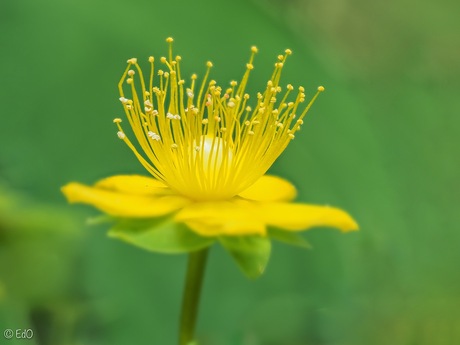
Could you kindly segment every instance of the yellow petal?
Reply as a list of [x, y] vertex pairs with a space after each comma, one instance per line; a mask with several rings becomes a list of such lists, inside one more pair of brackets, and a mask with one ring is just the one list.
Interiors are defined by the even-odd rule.
[[82, 203], [91, 205], [112, 216], [121, 217], [155, 217], [165, 215], [181, 208], [191, 201], [183, 197], [175, 195], [163, 196], [139, 195], [128, 194], [117, 191], [112, 191], [95, 187], [91, 187], [76, 183], [70, 183], [62, 188], [62, 191], [70, 203]]
[[248, 188], [239, 194], [239, 196], [250, 200], [270, 202], [277, 201], [290, 201], [295, 198], [297, 193], [295, 187], [288, 181], [278, 177], [269, 175], [264, 175], [252, 185]]
[[332, 227], [337, 228], [345, 232], [356, 230], [359, 228], [357, 224], [351, 216], [343, 210], [334, 207], [289, 203], [260, 203], [257, 208], [257, 212], [260, 217], [266, 224], [288, 230], [305, 230], [314, 227]]
[[115, 175], [98, 181], [95, 185], [96, 188], [106, 189], [114, 191], [119, 191], [128, 194], [156, 195], [161, 194], [170, 194], [171, 190], [163, 183], [153, 178], [145, 176], [137, 175]]
[[220, 201], [216, 202], [199, 202], [188, 205], [178, 212], [175, 216], [176, 221], [183, 222], [194, 231], [203, 236], [229, 236], [262, 235], [266, 235], [266, 228], [263, 221], [259, 218], [254, 216], [254, 207], [252, 203], [237, 203], [230, 201]]

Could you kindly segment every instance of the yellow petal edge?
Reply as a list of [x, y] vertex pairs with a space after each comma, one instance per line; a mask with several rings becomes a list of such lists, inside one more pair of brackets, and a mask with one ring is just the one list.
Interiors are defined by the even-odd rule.
[[260, 178], [252, 185], [248, 188], [239, 194], [240, 197], [251, 200], [268, 202], [277, 201], [290, 201], [296, 198], [297, 192], [295, 187], [291, 183], [286, 180], [279, 177], [269, 175], [265, 175]]
[[346, 212], [338, 208], [333, 207], [295, 203], [267, 203], [265, 204], [260, 204], [258, 208], [258, 216], [265, 221], [267, 225], [278, 227], [286, 230], [299, 231], [306, 230], [315, 227], [331, 227], [339, 229], [344, 232], [354, 231], [360, 229], [355, 220]]
[[72, 182], [61, 188], [69, 203], [82, 203], [91, 205], [104, 212], [112, 216], [119, 217], [126, 217], [141, 218], [156, 217], [165, 215], [175, 211], [187, 205], [190, 201], [183, 197], [176, 195], [171, 195], [161, 196], [125, 194], [119, 191], [114, 191], [103, 189], [96, 187], [91, 187], [78, 183]]

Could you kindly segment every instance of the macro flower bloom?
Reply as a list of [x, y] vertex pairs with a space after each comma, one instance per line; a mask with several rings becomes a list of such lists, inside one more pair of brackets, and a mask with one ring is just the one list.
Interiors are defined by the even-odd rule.
[[159, 58], [162, 68], [155, 73], [155, 58], [149, 56], [150, 72], [144, 75], [136, 59], [131, 58], [119, 84], [120, 100], [138, 145], [133, 144], [124, 130], [120, 117], [113, 120], [118, 128], [118, 137], [126, 143], [151, 176], [121, 175], [105, 178], [91, 187], [73, 181], [61, 189], [69, 201], [89, 204], [113, 217], [144, 219], [166, 216], [172, 217], [175, 222], [184, 224], [195, 233], [202, 237], [266, 235], [268, 226], [289, 231], [298, 231], [317, 226], [335, 227], [343, 231], [357, 230], [357, 224], [345, 211], [332, 207], [293, 203], [296, 193], [295, 187], [284, 179], [264, 174], [293, 139], [303, 123], [303, 119], [317, 96], [324, 88], [320, 86], [311, 101], [304, 108], [305, 96], [304, 87], [280, 86], [282, 68], [291, 52], [288, 48], [284, 54], [278, 56], [273, 73], [267, 83], [264, 91], [251, 98], [245, 91], [257, 49], [253, 47], [241, 82], [231, 81], [229, 88], [222, 88], [213, 80], [208, 81], [212, 63], [208, 62], [204, 78], [198, 86], [197, 77], [194, 73], [189, 84], [181, 77], [181, 56], [173, 56], [172, 39], [168, 38], [170, 56]]

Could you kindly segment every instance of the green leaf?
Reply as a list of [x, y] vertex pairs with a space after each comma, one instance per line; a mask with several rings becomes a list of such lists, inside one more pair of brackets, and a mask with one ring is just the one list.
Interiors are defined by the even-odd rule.
[[303, 248], [310, 249], [312, 248], [311, 244], [300, 235], [299, 233], [290, 231], [286, 231], [281, 229], [275, 228], [269, 228], [268, 232], [268, 236], [280, 242], [282, 242], [291, 245]]
[[271, 243], [269, 237], [251, 236], [240, 236], [238, 237], [228, 236], [219, 238], [221, 244], [231, 255], [245, 275], [249, 278], [254, 279], [258, 278], [265, 270], [267, 263], [268, 263], [271, 251]]
[[118, 221], [112, 229], [108, 233], [109, 237], [117, 238], [126, 242], [150, 251], [155, 252], [171, 254], [178, 253], [184, 253], [198, 250], [211, 245], [215, 240], [215, 238], [209, 237], [203, 237], [196, 234], [189, 229], [182, 223], [177, 223], [170, 217], [163, 217], [159, 218], [138, 220], [134, 219], [123, 219]]

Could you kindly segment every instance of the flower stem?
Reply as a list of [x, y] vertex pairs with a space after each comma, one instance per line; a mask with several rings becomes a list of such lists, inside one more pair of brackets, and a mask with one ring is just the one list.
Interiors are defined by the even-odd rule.
[[200, 294], [205, 268], [209, 248], [204, 249], [190, 253], [188, 263], [186, 278], [184, 289], [180, 324], [179, 345], [190, 345], [194, 340], [194, 333], [197, 316]]

